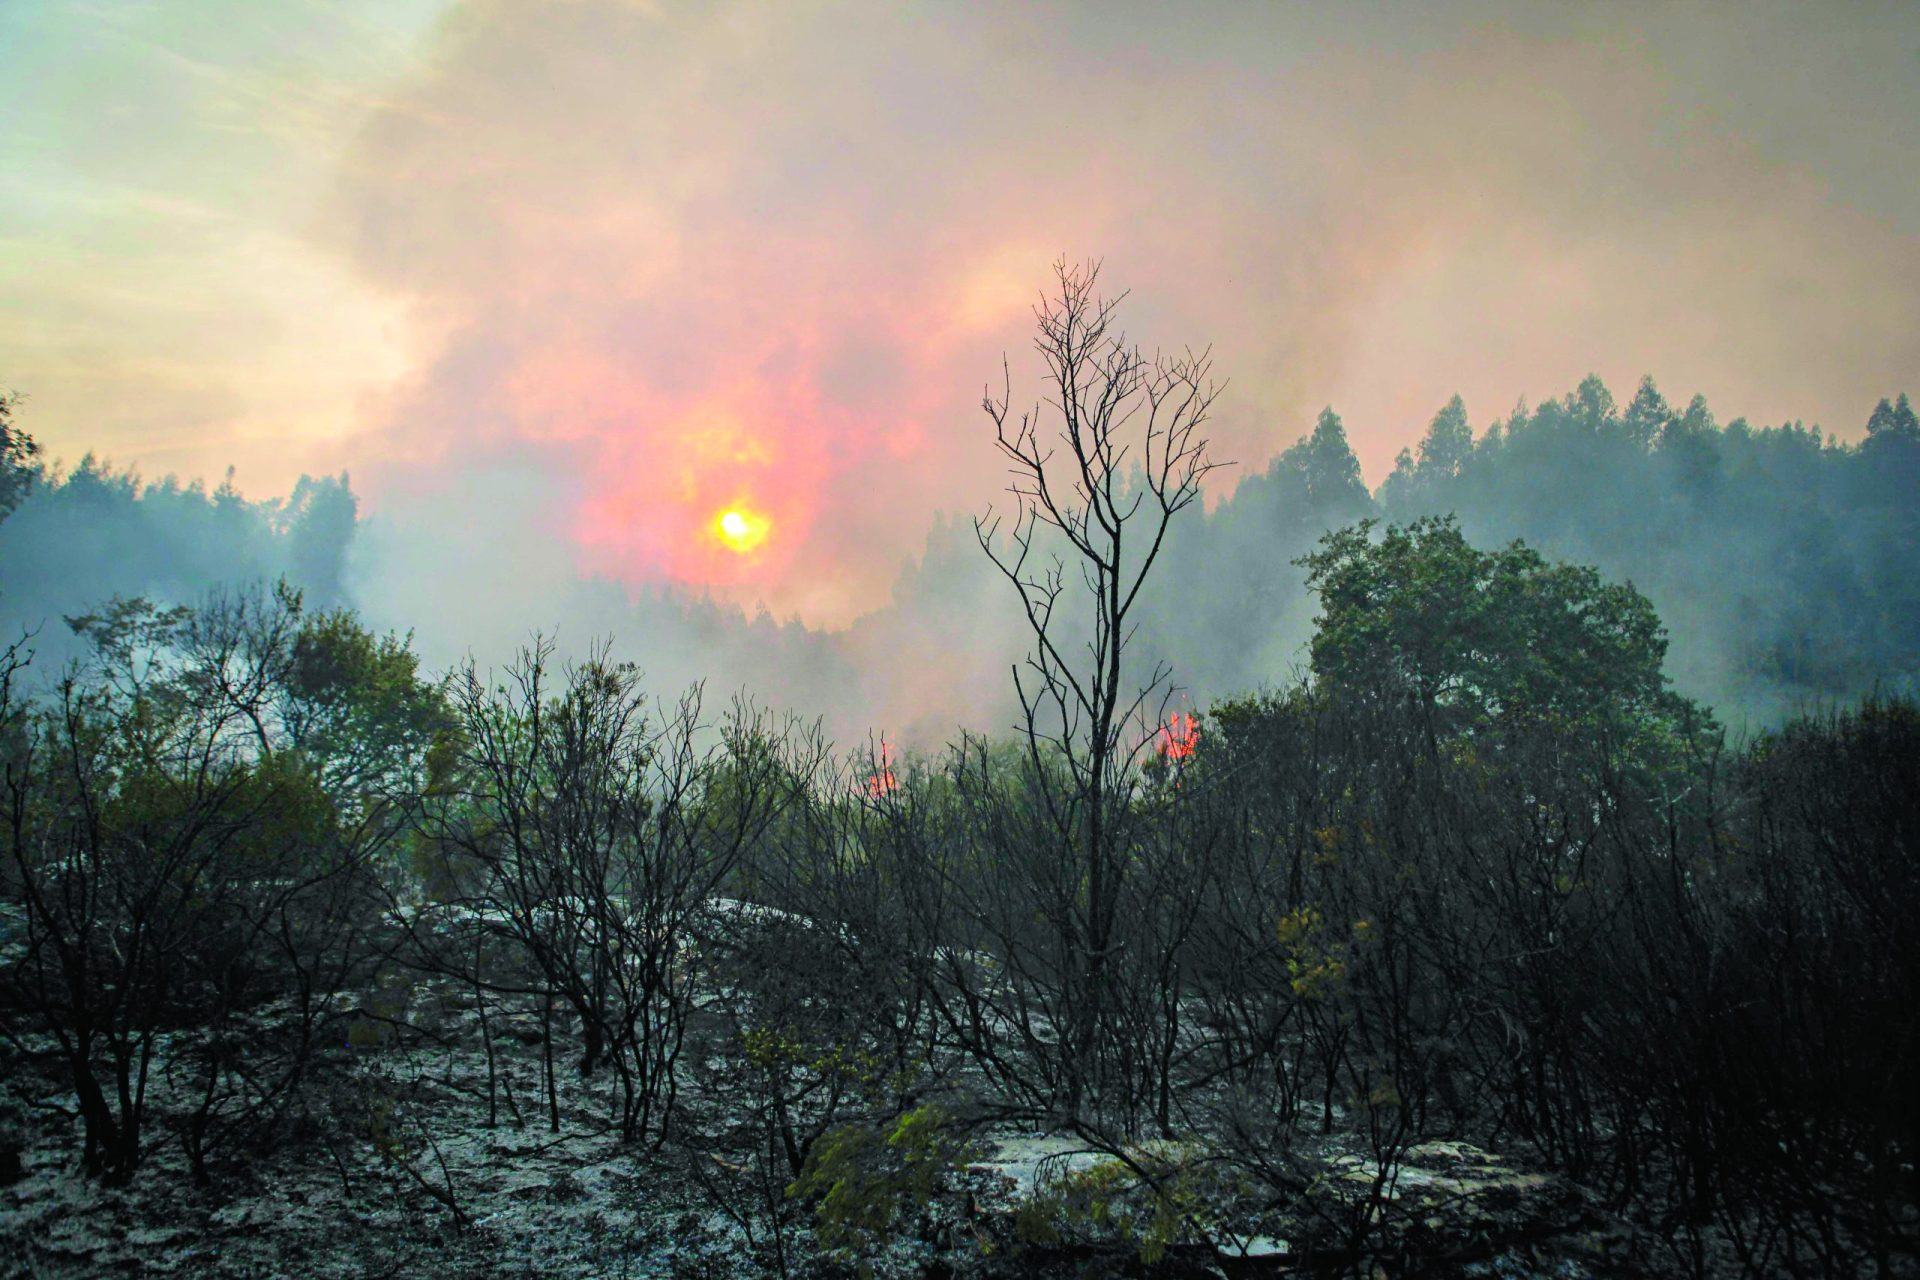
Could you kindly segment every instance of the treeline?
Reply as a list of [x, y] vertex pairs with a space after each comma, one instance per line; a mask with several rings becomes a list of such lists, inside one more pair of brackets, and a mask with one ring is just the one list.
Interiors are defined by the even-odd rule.
[[[1624, 408], [1592, 377], [1563, 397], [1515, 410], [1476, 432], [1458, 398], [1443, 407], [1377, 490], [1370, 492], [1333, 409], [1262, 472], [1245, 476], [1212, 512], [1192, 512], [1171, 532], [1164, 568], [1145, 589], [1140, 641], [1203, 700], [1293, 679], [1304, 669], [1315, 606], [1298, 563], [1325, 533], [1371, 516], [1397, 522], [1451, 513], [1474, 542], [1495, 545], [1514, 539], [1634, 584], [1652, 599], [1674, 635], [1670, 666], [1678, 686], [1740, 728], [1778, 724], [1797, 711], [1846, 701], [1872, 691], [1913, 693], [1920, 672], [1920, 582], [1906, 568], [1920, 530], [1920, 427], [1906, 395], [1880, 402], [1857, 445], [1795, 422], [1769, 427], [1719, 423], [1699, 396], [1679, 410], [1647, 380]], [[215, 587], [290, 580], [315, 604], [357, 604], [350, 566], [381, 582], [383, 556], [402, 578], [484, 572], [484, 565], [435, 565], [395, 555], [391, 540], [370, 547], [346, 477], [303, 480], [287, 501], [248, 502], [232, 488], [143, 481], [90, 459], [59, 476], [25, 453], [14, 465], [16, 515], [0, 527], [0, 620], [62, 644], [59, 619], [115, 595], [189, 604]], [[835, 710], [848, 720], [880, 719], [920, 741], [939, 741], [955, 721], [1005, 720], [1002, 675], [1016, 651], [1000, 631], [1020, 625], [965, 523], [936, 522], [919, 561], [904, 573], [889, 604], [844, 633], [824, 634], [669, 591], [638, 598], [606, 582], [544, 587], [543, 608], [573, 636], [647, 634], [650, 673], [667, 681], [772, 671], [797, 704]], [[458, 620], [471, 634], [442, 634], [447, 620], [403, 618], [438, 655], [505, 645], [491, 611]], [[952, 641], [990, 615], [989, 634], [963, 652]], [[382, 589], [385, 608], [415, 588]]]
[[55, 664], [77, 654], [59, 622], [112, 598], [147, 598], [170, 606], [196, 602], [215, 589], [268, 585], [283, 578], [299, 584], [313, 603], [331, 606], [347, 603], [347, 559], [357, 525], [359, 507], [346, 476], [301, 479], [286, 499], [253, 501], [241, 496], [231, 474], [211, 491], [199, 480], [184, 485], [172, 475], [151, 483], [89, 455], [64, 473], [45, 466], [37, 442], [12, 419], [16, 402], [0, 399], [0, 599], [0, 621], [15, 639], [23, 630], [41, 633], [44, 658]]
[[1414, 460], [1406, 455], [1379, 495], [1390, 518], [1457, 512], [1470, 536], [1493, 543], [1521, 536], [1552, 554], [1597, 564], [1609, 576], [1634, 581], [1654, 600], [1677, 637], [1676, 680], [1725, 707], [1753, 705], [1776, 715], [1794, 704], [1847, 698], [1876, 686], [1913, 692], [1920, 674], [1920, 584], [1907, 568], [1920, 496], [1920, 426], [1905, 394], [1878, 403], [1859, 445], [1847, 446], [1797, 423], [1755, 430], [1739, 419], [1721, 429], [1700, 396], [1682, 410], [1669, 406], [1649, 378], [1622, 409], [1595, 378], [1567, 396], [1497, 422], [1464, 452], [1464, 413], [1456, 400], [1436, 417]]
[[[145, 599], [164, 607], [193, 606], [212, 593], [267, 589], [284, 579], [313, 608], [349, 607], [420, 635], [421, 646], [442, 664], [474, 649], [504, 658], [525, 634], [520, 615], [551, 617], [571, 641], [612, 634], [649, 637], [648, 673], [664, 686], [715, 674], [736, 684], [752, 672], [778, 671], [784, 694], [812, 706], [850, 705], [861, 679], [827, 636], [673, 586], [635, 591], [615, 582], [572, 578], [564, 553], [551, 559], [551, 572], [516, 576], [461, 552], [465, 529], [441, 529], [437, 540], [420, 540], [417, 529], [366, 520], [348, 476], [301, 477], [286, 498], [248, 499], [230, 474], [216, 487], [168, 476], [152, 481], [89, 454], [69, 470], [52, 465], [16, 417], [22, 403], [0, 396], [0, 437], [6, 449], [0, 476], [0, 638], [31, 634], [40, 669], [55, 669], [85, 654], [62, 619], [87, 613], [110, 599]], [[518, 614], [496, 608], [493, 592], [510, 587], [527, 598]]]
[[1647, 379], [1623, 409], [1596, 377], [1534, 409], [1523, 404], [1476, 434], [1458, 397], [1438, 412], [1415, 448], [1403, 451], [1394, 472], [1370, 495], [1333, 409], [1261, 474], [1243, 478], [1231, 499], [1181, 532], [1172, 553], [1178, 566], [1159, 579], [1147, 628], [1154, 648], [1176, 662], [1184, 680], [1217, 696], [1288, 677], [1311, 633], [1312, 604], [1295, 564], [1323, 533], [1371, 515], [1397, 522], [1451, 513], [1474, 542], [1495, 545], [1519, 538], [1547, 554], [1594, 565], [1609, 578], [1632, 582], [1654, 601], [1673, 633], [1672, 671], [1678, 686], [1740, 725], [1776, 724], [1796, 711], [1879, 690], [1913, 692], [1920, 673], [1920, 584], [1908, 569], [1920, 510], [1920, 426], [1906, 396], [1879, 403], [1858, 445], [1797, 423], [1754, 428], [1741, 418], [1721, 427], [1701, 397], [1676, 410]]

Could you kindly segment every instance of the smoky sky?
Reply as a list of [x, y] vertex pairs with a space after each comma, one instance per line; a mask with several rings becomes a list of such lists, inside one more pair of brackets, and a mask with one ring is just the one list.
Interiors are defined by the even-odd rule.
[[[1916, 247], [1914, 22], [1895, 10], [1428, 7], [1422, 10], [1231, 7], [578, 5], [466, 5], [441, 20], [425, 68], [368, 122], [350, 153], [328, 222], [363, 273], [415, 299], [434, 351], [375, 411], [361, 440], [377, 505], [403, 495], [418, 473], [529, 443], [576, 489], [567, 509], [542, 516], [592, 573], [702, 584], [832, 624], [877, 604], [934, 510], [977, 510], [1000, 484], [976, 400], [1011, 351], [1016, 397], [1038, 395], [1025, 349], [1030, 307], [1056, 256], [1097, 256], [1147, 345], [1210, 344], [1231, 385], [1214, 428], [1218, 455], [1260, 465], [1328, 401], [1338, 404], [1373, 477], [1456, 390], [1485, 421], [1525, 394], [1552, 394], [1593, 369], [1628, 387], [1643, 371], [1734, 412], [1855, 427], [1875, 398], [1916, 367]], [[715, 513], [738, 502], [766, 510], [775, 530], [760, 554], [739, 558], [710, 535]]]
[[[156, 289], [247, 270], [245, 316], [287, 310], [282, 329], [189, 310], [178, 323], [112, 327], [126, 299], [76, 298], [66, 274], [98, 281], [114, 261], [21, 267], [43, 228], [0, 244], [36, 297], [64, 306], [59, 333], [33, 328], [26, 301], [0, 315], [21, 356], [3, 378], [44, 401], [44, 436], [72, 457], [106, 421], [118, 461], [212, 470], [225, 461], [276, 484], [287, 467], [351, 472], [376, 520], [434, 532], [434, 548], [364, 565], [368, 596], [401, 603], [431, 575], [438, 616], [519, 585], [577, 575], [700, 591], [833, 627], [884, 604], [937, 512], [978, 512], [1004, 484], [977, 401], [1009, 354], [1015, 399], [1035, 399], [1029, 312], [1055, 258], [1100, 258], [1134, 336], [1148, 347], [1209, 346], [1229, 384], [1214, 425], [1215, 453], [1255, 471], [1334, 403], [1373, 482], [1455, 391], [1478, 424], [1598, 373], [1622, 390], [1650, 372], [1673, 397], [1705, 393], [1723, 418], [1804, 419], [1854, 437], [1874, 401], [1920, 372], [1920, 205], [1912, 122], [1920, 117], [1920, 21], [1911, 5], [1022, 5], [520, 3], [474, 0], [430, 12], [322, 92], [303, 81], [301, 128], [251, 138], [241, 174], [311, 173], [256, 208], [232, 171], [193, 210], [249, 225], [281, 249], [234, 264], [203, 226], [168, 256]], [[766, 543], [744, 557], [720, 543], [713, 521], [734, 505], [771, 521]], [[213, 59], [189, 25], [157, 41], [160, 57]], [[139, 369], [163, 327], [165, 376], [142, 385]], [[276, 429], [271, 392], [284, 382], [300, 426]], [[214, 402], [223, 426], [198, 453], [188, 442]], [[247, 363], [251, 330], [274, 335], [273, 358]], [[122, 284], [135, 299], [153, 254], [143, 249]], [[110, 205], [112, 157], [88, 171]], [[78, 92], [61, 112], [101, 130]], [[94, 404], [68, 393], [83, 365]]]

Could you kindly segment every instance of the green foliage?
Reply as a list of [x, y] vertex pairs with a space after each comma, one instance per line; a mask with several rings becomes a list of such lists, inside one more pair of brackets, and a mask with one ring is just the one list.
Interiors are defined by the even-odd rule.
[[1325, 536], [1320, 550], [1302, 560], [1324, 609], [1311, 648], [1314, 672], [1327, 689], [1384, 703], [1405, 700], [1420, 709], [1432, 738], [1524, 724], [1628, 728], [1681, 719], [1691, 710], [1668, 690], [1662, 667], [1667, 635], [1650, 603], [1628, 584], [1606, 583], [1591, 567], [1552, 563], [1518, 541], [1497, 551], [1481, 551], [1469, 545], [1452, 518], [1425, 518], [1403, 527], [1389, 526], [1376, 541], [1373, 520]]
[[1915, 412], [1906, 393], [1901, 392], [1894, 403], [1883, 397], [1869, 418], [1867, 428], [1869, 437], [1877, 441], [1900, 440], [1910, 442], [1920, 442], [1920, 418]]
[[[44, 620], [90, 613], [108, 597], [147, 598], [163, 606], [197, 606], [211, 594], [287, 578], [314, 602], [330, 607], [342, 603], [345, 562], [355, 529], [354, 500], [343, 479], [302, 480], [291, 500], [248, 501], [234, 487], [231, 475], [221, 485], [182, 484], [171, 476], [150, 483], [88, 455], [65, 473], [40, 466], [29, 436], [0, 421], [0, 510], [7, 550], [0, 560], [0, 621], [9, 630], [38, 627]], [[85, 644], [47, 627], [36, 640], [40, 659], [54, 669], [90, 655]]]
[[[1346, 946], [1331, 937], [1318, 907], [1304, 906], [1282, 915], [1276, 926], [1277, 938], [1286, 956], [1285, 962], [1290, 989], [1295, 996], [1311, 1000], [1326, 1000], [1338, 996], [1347, 974]], [[1356, 924], [1356, 933], [1364, 935], [1372, 926], [1363, 919]]]
[[905, 1216], [928, 1206], [945, 1177], [963, 1165], [968, 1150], [948, 1111], [936, 1104], [926, 1104], [903, 1113], [883, 1125], [851, 1124], [830, 1129], [814, 1143], [800, 1176], [787, 1188], [789, 1198], [815, 1200], [816, 1232], [820, 1243], [845, 1260], [856, 1260], [885, 1245]]
[[813, 1078], [835, 1080], [861, 1088], [871, 1087], [883, 1078], [883, 1064], [872, 1053], [836, 1044], [820, 1046], [807, 1044], [792, 1026], [777, 1028], [752, 1028], [743, 1033], [741, 1040], [742, 1055], [748, 1064], [761, 1072], [800, 1073]]
[[1349, 518], [1371, 505], [1358, 462], [1351, 450], [1342, 420], [1330, 406], [1322, 410], [1312, 431], [1287, 450], [1279, 461], [1279, 466], [1297, 474], [1304, 488], [1305, 501], [1313, 509], [1334, 518]]
[[1409, 459], [1378, 491], [1380, 513], [1398, 524], [1423, 516], [1455, 515], [1471, 541], [1489, 546], [1521, 538], [1548, 557], [1594, 563], [1607, 578], [1632, 581], [1654, 601], [1674, 634], [1669, 668], [1679, 687], [1728, 713], [1776, 723], [1810, 698], [1855, 697], [1874, 687], [1909, 688], [1920, 676], [1920, 583], [1904, 567], [1911, 558], [1908, 514], [1920, 489], [1920, 425], [1904, 396], [1880, 401], [1858, 446], [1797, 422], [1757, 428], [1740, 419], [1721, 427], [1699, 395], [1679, 409], [1645, 379], [1625, 407], [1616, 406], [1603, 385], [1590, 377], [1576, 391], [1490, 423], [1455, 470]]
[[1158, 1142], [1128, 1152], [1126, 1160], [1108, 1156], [1044, 1179], [1016, 1208], [1013, 1225], [1016, 1238], [1026, 1244], [1054, 1246], [1073, 1238], [1099, 1242], [1116, 1241], [1136, 1250], [1142, 1263], [1152, 1267], [1163, 1259], [1170, 1246], [1209, 1230], [1220, 1207], [1232, 1194], [1197, 1148]]
[[423, 767], [444, 777], [453, 725], [442, 687], [422, 680], [409, 638], [391, 633], [381, 637], [364, 628], [351, 611], [337, 610], [303, 618], [288, 655], [286, 721], [292, 745], [314, 760], [334, 790], [371, 794], [415, 783], [414, 773]]
[[1430, 475], [1436, 472], [1449, 476], [1458, 475], [1471, 456], [1473, 442], [1471, 429], [1463, 400], [1456, 394], [1431, 421], [1427, 434], [1419, 445], [1419, 469], [1422, 474]]

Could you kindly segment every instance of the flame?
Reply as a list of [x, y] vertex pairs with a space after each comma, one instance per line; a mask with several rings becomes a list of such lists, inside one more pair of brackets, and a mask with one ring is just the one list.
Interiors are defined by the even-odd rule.
[[868, 797], [877, 799], [894, 793], [899, 789], [897, 780], [890, 764], [890, 749], [886, 739], [882, 736], [876, 772], [870, 775], [866, 782], [866, 793]]
[[1194, 716], [1185, 712], [1175, 712], [1158, 731], [1158, 753], [1162, 759], [1176, 763], [1184, 762], [1194, 753], [1200, 734], [1199, 727]]

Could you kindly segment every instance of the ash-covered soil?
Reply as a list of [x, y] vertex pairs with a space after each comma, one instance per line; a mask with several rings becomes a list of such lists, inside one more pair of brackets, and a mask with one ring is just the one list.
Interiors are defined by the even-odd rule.
[[[16, 1177], [0, 1190], [0, 1273], [36, 1277], [139, 1275], [198, 1277], [943, 1275], [1016, 1276], [1371, 1274], [1378, 1269], [1335, 1251], [1304, 1254], [1294, 1220], [1215, 1188], [1219, 1203], [1203, 1207], [1213, 1239], [1176, 1238], [1164, 1251], [1142, 1250], [1148, 1212], [1123, 1192], [1082, 1221], [1069, 1207], [1039, 1221], [1046, 1195], [1112, 1161], [1076, 1137], [988, 1123], [969, 1132], [964, 1159], [923, 1206], [907, 1206], [881, 1242], [856, 1252], [824, 1246], [815, 1231], [814, 1206], [785, 1193], [790, 1172], [755, 1143], [751, 1124], [696, 1088], [681, 1100], [680, 1141], [624, 1143], [610, 1121], [611, 1081], [581, 1078], [562, 1018], [553, 1056], [560, 1131], [551, 1127], [540, 1025], [530, 1014], [492, 1015], [493, 1089], [476, 1015], [425, 983], [408, 1022], [330, 1049], [301, 1093], [299, 1104], [264, 1133], [219, 1155], [205, 1185], [196, 1185], [177, 1134], [184, 1109], [163, 1073], [154, 1078], [145, 1160], [128, 1186], [107, 1186], [80, 1173], [79, 1124], [56, 1076], [11, 1062], [12, 1139], [21, 1153]], [[1407, 1152], [1380, 1193], [1400, 1232], [1424, 1233], [1430, 1274], [1509, 1277], [1637, 1274], [1635, 1241], [1574, 1188], [1462, 1143], [1430, 1143]], [[1317, 1144], [1321, 1202], [1350, 1208], [1380, 1182], [1378, 1168], [1338, 1133]]]
[[[1074, 1151], [1073, 1140], [1056, 1135], [988, 1137], [979, 1160], [890, 1245], [855, 1264], [819, 1249], [801, 1205], [789, 1205], [784, 1240], [776, 1243], [762, 1206], [723, 1203], [710, 1181], [692, 1177], [683, 1156], [635, 1151], [612, 1136], [583, 1129], [554, 1138], [542, 1127], [453, 1122], [443, 1113], [408, 1154], [413, 1171], [340, 1128], [323, 1141], [283, 1143], [224, 1168], [210, 1187], [193, 1187], [182, 1162], [161, 1148], [130, 1187], [106, 1188], [77, 1174], [75, 1151], [47, 1127], [26, 1158], [23, 1178], [0, 1192], [0, 1266], [9, 1276], [78, 1277], [116, 1274], [207, 1277], [534, 1276], [755, 1276], [787, 1273], [998, 1276], [1155, 1274], [1235, 1276], [1342, 1273], [1337, 1258], [1309, 1268], [1280, 1235], [1222, 1230], [1214, 1246], [1176, 1245], [1150, 1266], [1125, 1239], [1021, 1240], [1018, 1205], [1033, 1191], [1038, 1155]], [[1537, 1175], [1516, 1174], [1477, 1152], [1416, 1152], [1405, 1194], [1427, 1194], [1434, 1211], [1427, 1223], [1459, 1237], [1449, 1275], [1512, 1277], [1635, 1274], [1623, 1237], [1580, 1223], [1581, 1207], [1540, 1191]], [[1344, 1168], [1353, 1180], [1370, 1177], [1354, 1157]]]

